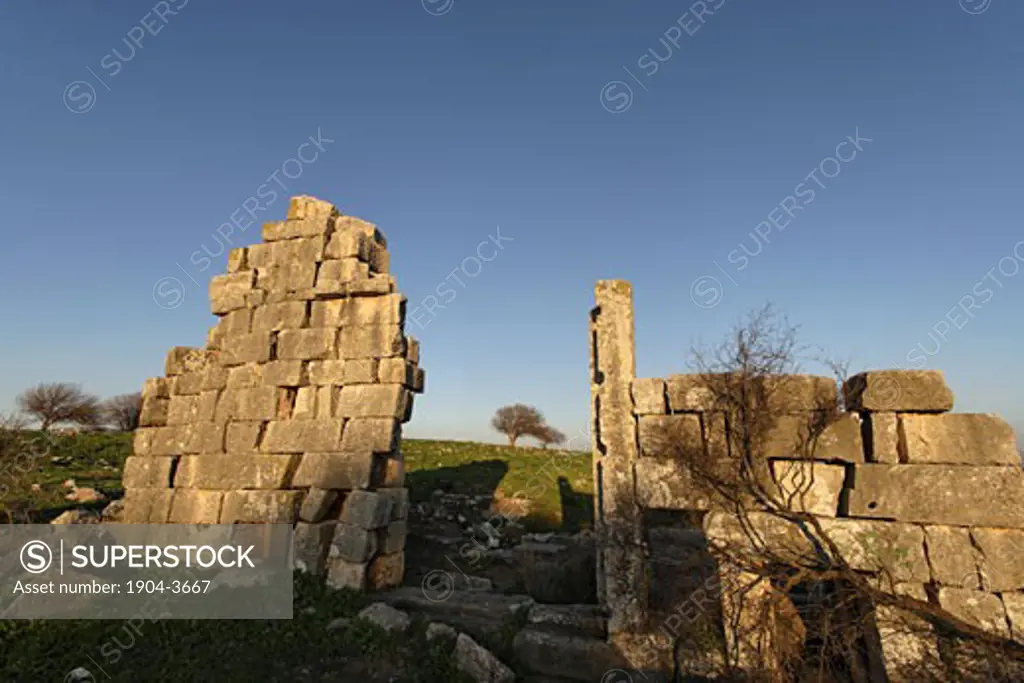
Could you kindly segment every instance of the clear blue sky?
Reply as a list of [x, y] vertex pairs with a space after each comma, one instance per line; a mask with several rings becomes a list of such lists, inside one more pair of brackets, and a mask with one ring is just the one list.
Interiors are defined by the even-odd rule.
[[[137, 391], [146, 377], [161, 375], [165, 353], [173, 345], [202, 345], [211, 323], [205, 284], [225, 267], [227, 254], [193, 265], [189, 257], [203, 246], [219, 251], [212, 233], [274, 174], [288, 186], [259, 220], [283, 219], [287, 194], [314, 194], [379, 225], [390, 241], [393, 270], [412, 310], [500, 227], [506, 247], [462, 287], [452, 278], [456, 299], [406, 329], [422, 339], [427, 385], [407, 435], [492, 439], [487, 422], [497, 406], [516, 401], [534, 403], [569, 436], [585, 430], [589, 403], [586, 324], [596, 279], [627, 278], [635, 287], [639, 375], [652, 377], [682, 371], [694, 341], [719, 339], [742, 314], [770, 300], [803, 327], [804, 339], [862, 368], [895, 366], [944, 369], [961, 411], [996, 412], [1023, 426], [1024, 250], [1020, 198], [1024, 108], [1024, 3], [1001, 0], [959, 0], [800, 2], [708, 1], [701, 17], [701, 3], [543, 0], [388, 0], [384, 2], [74, 1], [0, 4], [0, 85], [5, 111], [0, 143], [2, 199], [0, 409], [27, 385], [46, 380], [74, 381], [101, 395]], [[154, 302], [154, 285], [170, 276], [182, 281], [184, 298], [173, 310]], [[303, 149], [301, 176], [289, 181], [279, 169], [317, 131], [335, 142]], [[946, 316], [953, 321], [939, 349], [928, 333]], [[826, 160], [855, 131], [870, 141], [842, 147], [843, 163]], [[256, 225], [230, 237], [235, 247], [259, 241]], [[974, 289], [971, 317], [951, 311]], [[778, 208], [790, 196], [791, 221]]]

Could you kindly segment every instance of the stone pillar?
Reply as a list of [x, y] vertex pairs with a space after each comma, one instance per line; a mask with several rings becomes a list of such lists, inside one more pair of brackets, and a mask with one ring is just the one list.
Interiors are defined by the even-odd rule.
[[595, 287], [596, 307], [591, 311], [590, 344], [592, 442], [596, 502], [595, 507], [600, 544], [598, 555], [598, 589], [600, 602], [609, 613], [609, 637], [614, 640], [616, 633], [641, 631], [646, 627], [647, 607], [647, 589], [646, 566], [643, 555], [641, 513], [636, 501], [635, 466], [638, 455], [637, 431], [630, 386], [635, 376], [634, 324], [631, 285], [626, 281], [602, 280]]

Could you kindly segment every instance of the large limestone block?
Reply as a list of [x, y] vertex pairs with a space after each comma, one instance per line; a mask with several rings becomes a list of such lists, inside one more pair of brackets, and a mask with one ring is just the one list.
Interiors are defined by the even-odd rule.
[[223, 510], [219, 522], [223, 524], [248, 523], [294, 523], [297, 519], [302, 493], [298, 491], [267, 491], [246, 490], [242, 491], [231, 491], [224, 494]]
[[911, 412], [926, 413], [947, 412], [953, 408], [953, 394], [946, 384], [942, 372], [933, 370], [885, 370], [860, 373], [847, 380], [843, 388], [846, 409], [853, 411], [886, 412]]
[[172, 427], [163, 427], [155, 429], [152, 438], [149, 449], [151, 455], [158, 456], [179, 455], [198, 452], [198, 446], [197, 433], [189, 426], [176, 426]]
[[247, 304], [247, 295], [253, 290], [256, 271], [244, 271], [240, 272], [213, 276], [209, 285], [209, 293], [212, 314], [221, 315], [237, 309], [245, 308]]
[[804, 414], [780, 414], [763, 436], [763, 455], [770, 458], [808, 459], [857, 463], [864, 462], [864, 450], [862, 441], [860, 417], [856, 414], [846, 413], [829, 420], [821, 414], [808, 413]]
[[683, 374], [666, 377], [666, 388], [669, 411], [674, 412], [701, 412], [715, 409], [715, 399], [712, 389], [712, 383], [700, 375], [694, 374]]
[[1003, 593], [1001, 596], [1010, 624], [1011, 634], [1014, 639], [1020, 643], [1024, 643], [1024, 593]]
[[[680, 459], [645, 458], [638, 459], [635, 466], [637, 503], [643, 507], [657, 509], [686, 510], [706, 510], [714, 508], [717, 503], [722, 503], [708, 486], [706, 478], [694, 475], [693, 471]], [[721, 460], [713, 470], [727, 477], [738, 467], [738, 460]]]
[[373, 464], [373, 454], [345, 453], [332, 452], [334, 453], [305, 453], [294, 475], [292, 485], [296, 487], [309, 487], [350, 490], [370, 487]]
[[175, 488], [214, 490], [261, 489], [278, 489], [287, 488], [291, 474], [297, 464], [297, 456], [280, 454], [260, 455], [186, 456], [182, 457], [175, 476]]
[[938, 598], [940, 606], [955, 616], [973, 625], [991, 633], [1006, 637], [1010, 636], [1005, 609], [999, 596], [989, 593], [959, 588], [941, 587], [938, 592]]
[[987, 591], [998, 592], [1024, 589], [1024, 530], [1016, 529], [974, 528], [969, 532], [980, 556], [979, 561], [982, 586]]
[[200, 370], [216, 360], [218, 354], [207, 350], [188, 347], [174, 347], [167, 354], [165, 362], [165, 376], [171, 377], [193, 371]]
[[866, 423], [869, 430], [871, 440], [869, 444], [865, 444], [865, 454], [868, 461], [872, 462], [894, 464], [899, 462], [899, 416], [895, 413], [870, 413], [865, 415]]
[[296, 420], [314, 419], [318, 416], [317, 402], [319, 387], [311, 386], [298, 388], [294, 404], [292, 408], [291, 419]]
[[263, 224], [263, 239], [268, 242], [283, 240], [291, 240], [301, 238], [308, 238], [329, 235], [332, 229], [332, 225], [326, 217], [314, 217], [316, 218], [293, 219], [282, 221], [271, 221]]
[[304, 420], [291, 420], [273, 421], [268, 424], [261, 446], [263, 452], [280, 453], [328, 452], [339, 449], [341, 441], [344, 421], [340, 419], [308, 419]]
[[262, 366], [262, 380], [265, 384], [282, 387], [299, 387], [305, 385], [307, 380], [303, 362], [299, 360], [275, 360]]
[[379, 542], [377, 531], [363, 529], [357, 526], [339, 522], [336, 527], [329, 553], [329, 558], [336, 558], [353, 563], [361, 563], [368, 562], [377, 551]]
[[664, 380], [660, 378], [638, 378], [633, 380], [631, 389], [634, 405], [634, 415], [664, 415], [667, 411], [667, 404], [666, 385]]
[[[924, 583], [931, 579], [924, 547], [924, 534], [921, 528], [910, 524], [841, 518], [834, 519], [820, 518], [820, 523], [824, 532], [834, 541], [848, 563], [855, 570], [873, 572], [887, 570], [895, 581]], [[711, 512], [705, 517], [703, 528], [711, 545], [727, 548], [734, 552], [749, 552], [752, 548], [765, 547], [782, 556], [802, 561], [812, 560], [818, 556], [813, 545], [797, 525], [770, 513], [751, 512], [746, 515], [746, 524], [741, 524], [734, 514], [725, 512]]]
[[385, 527], [379, 531], [379, 538], [380, 552], [384, 554], [400, 553], [404, 548], [408, 531], [406, 520], [397, 520], [391, 522]]
[[162, 377], [158, 378], [149, 378], [145, 380], [141, 394], [143, 400], [152, 398], [153, 399], [161, 398], [166, 399], [170, 398], [173, 378], [167, 377]]
[[846, 474], [845, 466], [809, 461], [774, 460], [770, 464], [771, 471], [776, 487], [773, 492], [787, 508], [827, 517], [835, 517], [839, 514], [840, 499]]
[[372, 358], [379, 358], [405, 355], [405, 340], [401, 327], [397, 325], [387, 325], [366, 325], [343, 327], [338, 340], [338, 356], [343, 359]]
[[308, 315], [308, 304], [303, 301], [286, 301], [274, 303], [268, 303], [254, 309], [251, 328], [253, 332], [279, 331], [285, 329], [297, 329], [305, 326]]
[[[927, 673], [941, 673], [944, 668], [938, 651], [938, 641], [930, 624], [909, 612], [885, 606], [878, 606], [875, 610], [875, 619], [886, 677], [890, 683], [916, 683], [922, 680], [930, 680]], [[916, 584], [897, 584], [891, 589], [894, 594], [910, 597], [923, 602], [928, 602], [925, 586]]]
[[398, 446], [400, 438], [400, 425], [396, 418], [355, 418], [347, 421], [342, 438], [341, 449], [346, 452], [358, 452], [389, 453], [395, 450]]
[[[750, 393], [764, 403], [764, 410], [779, 414], [826, 410], [834, 408], [838, 402], [835, 380], [827, 377], [808, 375], [775, 375], [751, 379]], [[740, 375], [733, 373], [672, 375], [666, 379], [669, 408], [673, 412], [701, 412], [715, 410], [728, 410], [738, 403], [743, 380]]]
[[197, 395], [202, 390], [206, 369], [202, 370], [192, 371], [184, 373], [174, 378], [173, 393], [176, 396], [186, 396]]
[[341, 215], [337, 208], [330, 202], [308, 195], [297, 195], [290, 199], [287, 219], [296, 221], [307, 220], [318, 223], [333, 224]]
[[935, 583], [947, 586], [979, 589], [979, 573], [975, 557], [976, 551], [972, 543], [969, 529], [962, 527], [954, 527], [929, 525], [924, 527], [926, 545], [932, 570], [932, 578]]
[[198, 444], [198, 451], [204, 454], [220, 454], [226, 452], [225, 445], [226, 429], [227, 425], [224, 423], [210, 422], [205, 422], [194, 425], [193, 429], [197, 435]]
[[222, 352], [220, 358], [221, 364], [225, 366], [234, 366], [249, 363], [265, 363], [270, 359], [271, 349], [271, 332], [262, 331], [241, 335], [226, 337], [222, 343]]
[[969, 525], [1003, 527], [1024, 527], [1024, 507], [1020, 503], [1024, 498], [1024, 470], [1008, 467], [972, 467], [937, 465], [888, 464], [855, 465], [853, 487], [849, 494], [849, 515], [855, 517], [898, 519], [902, 521], [952, 525]]
[[338, 331], [332, 328], [311, 328], [306, 329], [283, 330], [278, 334], [277, 349], [277, 358], [283, 360], [321, 360], [331, 358], [334, 352]]
[[167, 425], [169, 407], [170, 399], [157, 397], [143, 397], [139, 420], [139, 427], [162, 427]]
[[321, 234], [313, 237], [292, 239], [284, 241], [261, 243], [249, 247], [247, 262], [249, 268], [256, 269], [287, 265], [296, 262], [306, 263], [323, 261], [327, 242], [327, 238]]
[[345, 284], [356, 280], [368, 278], [370, 273], [368, 264], [352, 257], [339, 260], [330, 260], [322, 262], [318, 269], [314, 287], [315, 293], [332, 293], [342, 290]]
[[230, 454], [248, 455], [257, 452], [257, 448], [264, 423], [260, 421], [234, 421], [226, 424], [225, 441], [225, 451]]
[[308, 522], [318, 522], [325, 519], [340, 495], [337, 491], [325, 489], [312, 488], [308, 490], [299, 511], [299, 518]]
[[638, 418], [638, 430], [641, 456], [668, 459], [684, 459], [703, 458], [705, 452], [700, 417], [693, 414], [680, 414], [678, 415], [644, 415]]
[[[255, 287], [262, 291], [275, 293], [312, 291], [316, 280], [317, 264], [313, 262], [295, 262], [284, 265], [278, 265], [257, 269]], [[292, 297], [283, 297], [279, 300], [288, 300]], [[270, 298], [265, 300], [270, 303]]]
[[356, 490], [347, 494], [344, 501], [340, 518], [345, 523], [364, 529], [377, 529], [387, 526], [391, 519], [391, 515], [393, 502], [391, 497], [374, 492]]
[[416, 366], [409, 362], [403, 357], [391, 357], [389, 358], [384, 358], [379, 361], [377, 380], [382, 383], [392, 383], [401, 384], [411, 389], [414, 388], [416, 381]]
[[248, 420], [255, 421], [275, 419], [278, 415], [281, 401], [284, 390], [271, 386], [259, 386], [244, 389], [226, 390], [222, 393], [218, 401], [214, 421], [219, 422], [226, 422], [230, 420]]
[[211, 491], [191, 489], [175, 489], [168, 521], [173, 524], [217, 524], [220, 520], [221, 507], [224, 499], [224, 491]]
[[198, 396], [194, 395], [175, 395], [169, 400], [167, 416], [167, 426], [173, 426], [184, 425], [192, 423], [197, 420], [198, 400]]
[[381, 590], [401, 586], [404, 577], [405, 565], [405, 552], [399, 551], [390, 553], [378, 555], [370, 562], [367, 573], [367, 582], [370, 590]]
[[420, 361], [420, 343], [414, 336], [406, 336], [407, 347], [405, 357], [410, 362], [417, 365]]
[[123, 471], [123, 485], [125, 489], [160, 488], [171, 486], [170, 474], [177, 458], [171, 457], [142, 457], [135, 455], [125, 459]]
[[1008, 465], [1020, 467], [1021, 461], [1014, 429], [1004, 420], [996, 415], [980, 414], [943, 414], [939, 415], [900, 415], [899, 436], [899, 450], [901, 462], [931, 464]]
[[238, 389], [258, 387], [264, 384], [263, 379], [264, 370], [267, 364], [251, 363], [248, 363], [227, 368], [228, 372], [226, 383], [226, 388], [231, 389]]
[[368, 563], [357, 563], [345, 561], [339, 557], [329, 557], [327, 561], [327, 572], [326, 583], [331, 587], [337, 589], [348, 589], [360, 592], [366, 591]]
[[336, 522], [330, 521], [315, 523], [298, 522], [295, 526], [293, 539], [295, 564], [296, 569], [316, 575], [322, 575], [326, 569], [327, 555], [330, 543], [334, 533]]
[[793, 374], [768, 376], [764, 378], [764, 395], [768, 408], [773, 414], [800, 413], [807, 411], [826, 411], [833, 410], [839, 405], [837, 384], [835, 378], [822, 376]]
[[344, 228], [335, 231], [331, 236], [326, 248], [325, 256], [331, 259], [344, 259], [348, 258], [357, 259], [364, 262], [369, 262], [372, 241], [360, 232], [350, 229]]
[[392, 502], [391, 515], [391, 520], [403, 520], [407, 519], [409, 508], [409, 491], [405, 488], [388, 488], [378, 490], [377, 494], [390, 498]]
[[315, 385], [342, 385], [375, 383], [378, 364], [376, 359], [360, 359], [348, 361], [338, 360], [310, 361], [308, 365], [309, 383]]
[[375, 224], [353, 216], [338, 216], [335, 220], [335, 229], [339, 231], [350, 231], [362, 234], [372, 243], [383, 248], [387, 248], [387, 242], [385, 237]]
[[140, 488], [134, 488], [127, 486], [124, 497], [124, 512], [122, 517], [123, 523], [160, 524], [168, 522], [174, 490], [169, 488], [156, 488], [152, 489]]
[[346, 386], [342, 388], [337, 409], [337, 416], [348, 418], [375, 417], [396, 418], [400, 419], [404, 417], [410, 398], [408, 390], [400, 385], [392, 384], [382, 385], [362, 385]]

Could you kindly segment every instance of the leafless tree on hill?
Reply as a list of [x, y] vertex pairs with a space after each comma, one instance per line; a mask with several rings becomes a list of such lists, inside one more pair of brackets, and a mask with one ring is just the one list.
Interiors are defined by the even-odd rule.
[[539, 430], [545, 428], [545, 421], [543, 416], [537, 408], [518, 403], [500, 408], [492, 419], [491, 423], [493, 428], [507, 437], [509, 441], [509, 446], [514, 447], [519, 438], [537, 434]]
[[87, 427], [97, 426], [102, 423], [101, 405], [96, 397], [83, 391], [77, 384], [54, 382], [56, 383], [42, 383], [26, 390], [16, 398], [21, 412], [39, 421], [41, 430], [48, 431], [52, 426], [62, 423], [71, 423]]
[[142, 403], [141, 393], [132, 393], [115, 396], [103, 402], [102, 410], [105, 422], [112, 425], [120, 431], [134, 431], [138, 426]]

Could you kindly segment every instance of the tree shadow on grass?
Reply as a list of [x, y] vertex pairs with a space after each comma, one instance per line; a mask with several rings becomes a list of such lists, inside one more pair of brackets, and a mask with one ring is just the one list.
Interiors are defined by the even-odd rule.
[[493, 496], [509, 469], [508, 463], [500, 460], [487, 460], [449, 467], [441, 467], [434, 469], [422, 469], [406, 473], [406, 485], [409, 489], [411, 501], [417, 502], [429, 500], [433, 491], [440, 490], [446, 493], [469, 495]]

